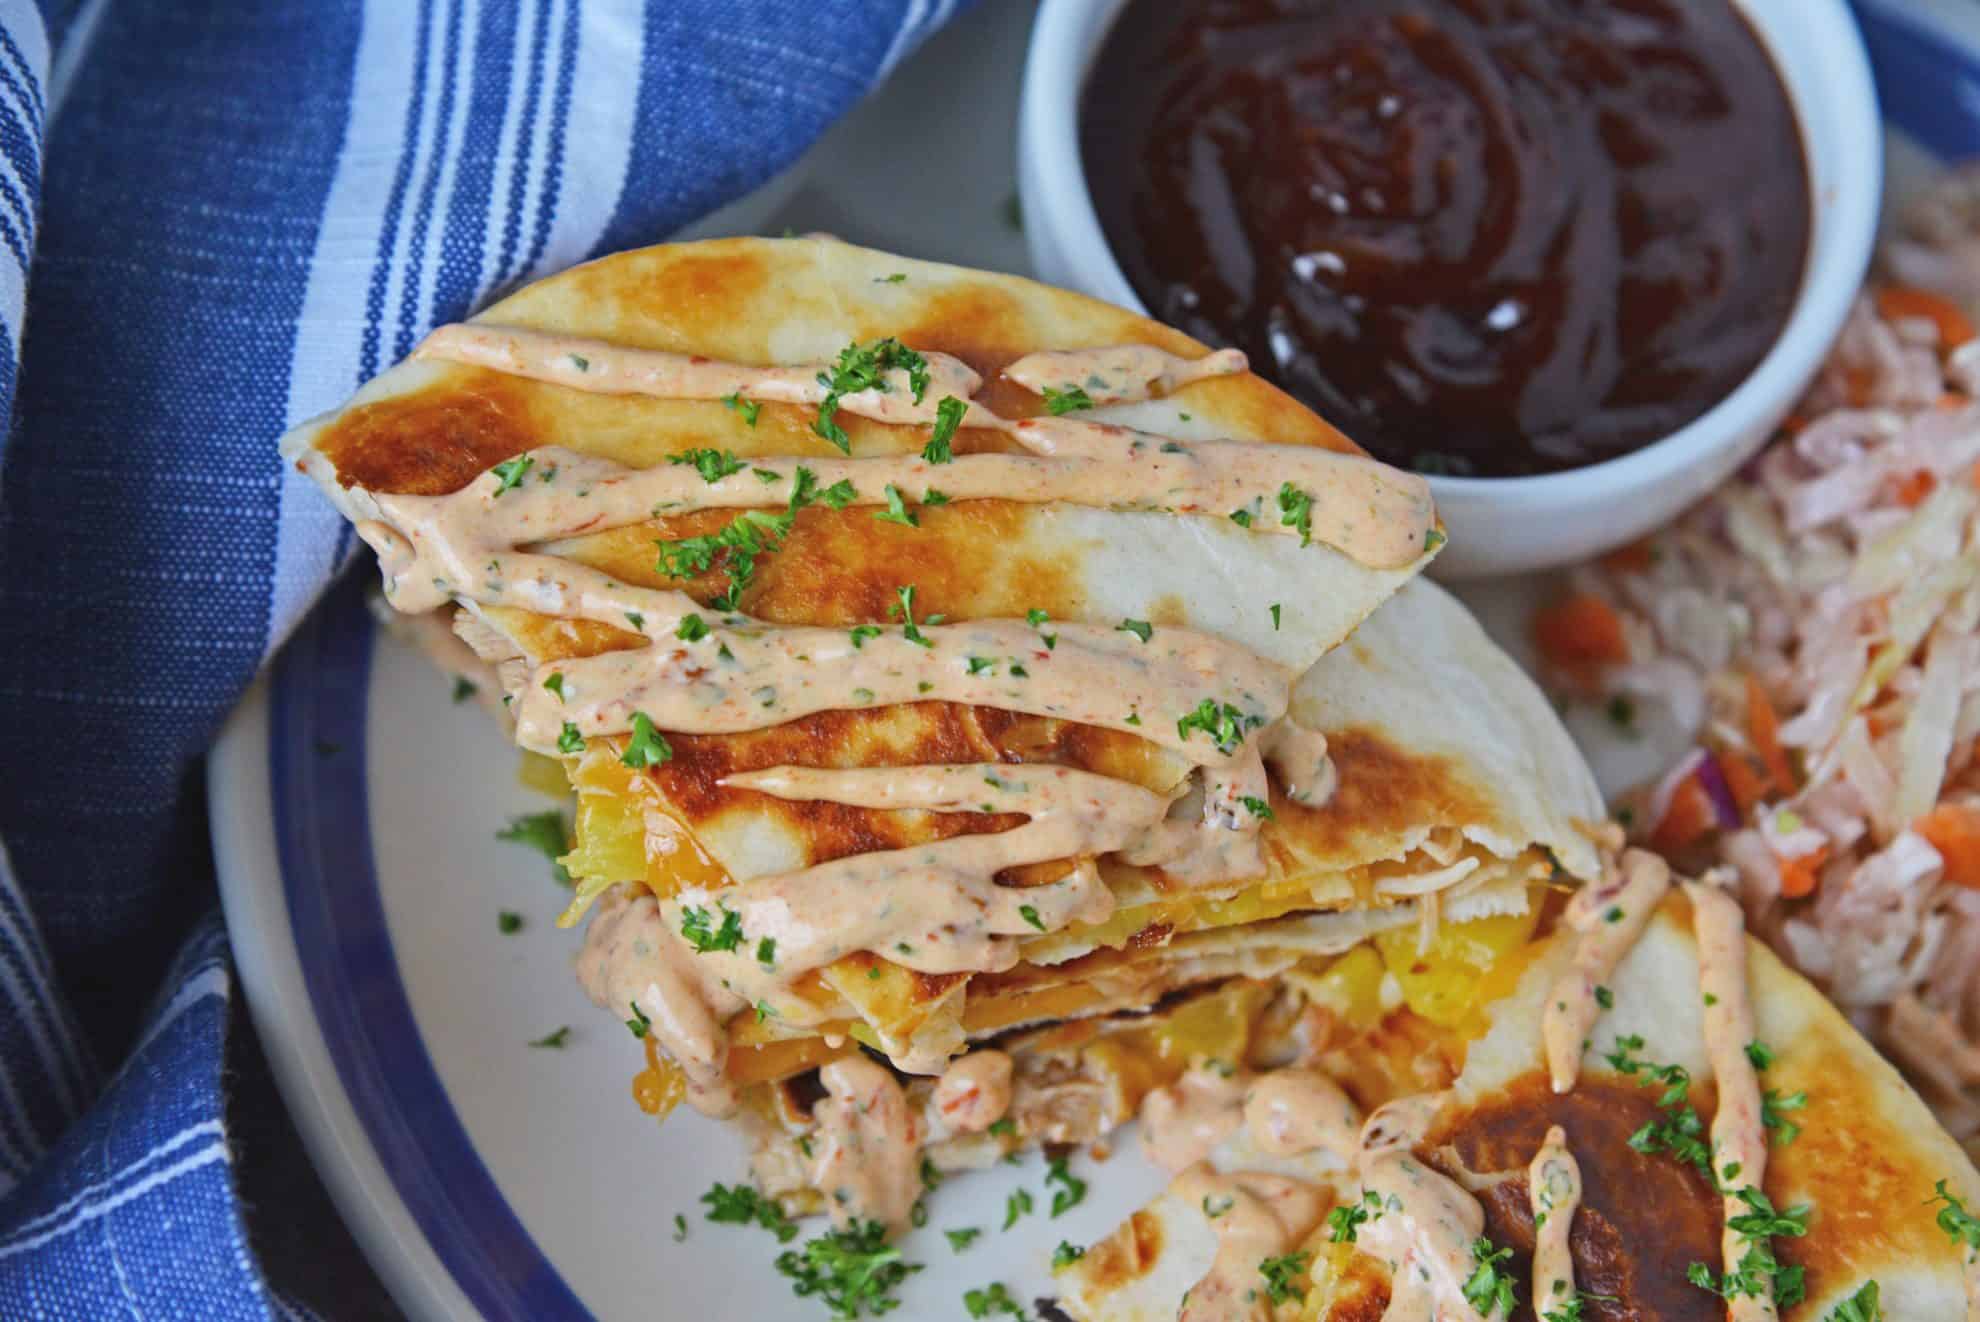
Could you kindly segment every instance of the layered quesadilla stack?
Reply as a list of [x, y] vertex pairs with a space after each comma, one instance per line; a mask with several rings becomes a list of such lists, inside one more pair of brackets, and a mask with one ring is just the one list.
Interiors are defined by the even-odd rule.
[[[640, 1102], [662, 1112], [680, 1100], [751, 1129], [762, 1193], [858, 1226], [904, 1224], [930, 1171], [981, 1165], [1027, 1145], [1096, 1142], [1129, 1118], [1215, 1115], [1213, 1142], [1183, 1164], [1197, 1181], [1224, 1179], [1230, 1105], [1268, 1077], [1352, 1077], [1354, 1111], [1463, 1085], [1552, 950], [1564, 892], [1608, 877], [1595, 786], [1545, 701], [1449, 596], [1415, 578], [1443, 540], [1422, 481], [1376, 463], [1228, 354], [1115, 308], [1025, 282], [810, 239], [689, 243], [609, 257], [530, 287], [429, 340], [340, 411], [295, 430], [283, 445], [377, 551], [389, 605], [459, 636], [492, 672], [518, 745], [559, 765], [578, 801], [566, 925], [583, 928], [577, 975], [605, 1013], [625, 1022]], [[1100, 1318], [1212, 1269], [1181, 1246], [1217, 1230], [1201, 1216], [1117, 1270], [1098, 1252], [1068, 1277], [1070, 1306]], [[1268, 1259], [1298, 1251], [1322, 1194], [1296, 1191]], [[1280, 1299], [1253, 1289], [1243, 1308], [1316, 1296], [1311, 1255]], [[1419, 1106], [1400, 1149], [1431, 1139], [1440, 1110]], [[1222, 1186], [1189, 1203], [1254, 1197]]]

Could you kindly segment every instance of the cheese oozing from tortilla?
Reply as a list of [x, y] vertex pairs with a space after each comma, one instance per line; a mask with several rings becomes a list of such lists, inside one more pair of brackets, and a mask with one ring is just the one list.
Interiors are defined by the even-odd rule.
[[1576, 1291], [1570, 1245], [1572, 1222], [1581, 1200], [1581, 1177], [1578, 1163], [1568, 1149], [1564, 1130], [1557, 1125], [1550, 1127], [1529, 1168], [1529, 1197], [1534, 1218], [1536, 1239], [1531, 1276], [1535, 1312], [1542, 1317], [1556, 1306], [1566, 1307], [1575, 1297]]

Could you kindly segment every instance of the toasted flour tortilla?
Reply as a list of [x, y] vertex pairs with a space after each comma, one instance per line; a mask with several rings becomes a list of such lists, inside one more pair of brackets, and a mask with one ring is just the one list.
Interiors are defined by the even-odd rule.
[[[1416, 1152], [1478, 1194], [1493, 1243], [1512, 1248], [1520, 1299], [1531, 1299], [1527, 1270], [1534, 1239], [1525, 1172], [1549, 1125], [1562, 1125], [1586, 1187], [1571, 1239], [1579, 1290], [1615, 1296], [1630, 1312], [1589, 1314], [1669, 1322], [1722, 1322], [1726, 1305], [1685, 1279], [1691, 1262], [1719, 1266], [1720, 1200], [1698, 1172], [1665, 1153], [1638, 1153], [1628, 1137], [1659, 1116], [1654, 1104], [1661, 1087], [1618, 1074], [1606, 1060], [1620, 1036], [1642, 1037], [1634, 1057], [1689, 1070], [1692, 1100], [1710, 1124], [1713, 1075], [1704, 1049], [1696, 949], [1686, 900], [1672, 897], [1609, 981], [1614, 1004], [1593, 1033], [1576, 1089], [1559, 1097], [1548, 1088], [1540, 1031], [1542, 1002], [1570, 959], [1566, 933], [1539, 938], [1515, 987], [1486, 1010], [1490, 1025], [1470, 1042], [1450, 1105]], [[1806, 1090], [1798, 1138], [1769, 1148], [1764, 1186], [1776, 1207], [1811, 1204], [1807, 1236], [1773, 1241], [1781, 1261], [1806, 1268], [1808, 1299], [1781, 1314], [1790, 1322], [1815, 1322], [1874, 1278], [1888, 1322], [1943, 1322], [1965, 1316], [1961, 1250], [1935, 1223], [1935, 1182], [1973, 1203], [1980, 1177], [1900, 1077], [1813, 987], [1754, 942], [1746, 963], [1759, 1038], [1775, 1052], [1763, 1083], [1785, 1094]], [[1214, 1255], [1214, 1236], [1201, 1211], [1166, 1193], [1060, 1275], [1061, 1307], [1081, 1322], [1166, 1322]], [[1382, 1262], [1334, 1243], [1322, 1227], [1301, 1246], [1314, 1255], [1309, 1298], [1280, 1317], [1374, 1321], [1387, 1305], [1391, 1286]], [[1211, 1157], [1219, 1171], [1283, 1171], [1328, 1186], [1333, 1203], [1351, 1200], [1357, 1181], [1323, 1151], [1288, 1159], [1267, 1157], [1241, 1129]]]
[[[1100, 866], [1118, 905], [1113, 918], [1024, 939], [1025, 965], [1065, 965], [1065, 983], [1088, 975], [1095, 953], [1157, 945], [1190, 932], [1314, 913], [1414, 904], [1420, 897], [1521, 882], [1554, 866], [1589, 877], [1597, 865], [1584, 828], [1602, 815], [1595, 787], [1546, 703], [1455, 602], [1429, 584], [1405, 586], [1424, 562], [1374, 570], [1321, 543], [1249, 531], [1220, 512], [1185, 514], [964, 499], [919, 509], [915, 528], [875, 519], [873, 506], [803, 509], [780, 550], [762, 559], [739, 609], [772, 625], [883, 625], [906, 584], [922, 616], [1022, 618], [1029, 612], [1109, 627], [1125, 619], [1210, 632], [1301, 673], [1294, 714], [1327, 736], [1340, 787], [1322, 807], [1307, 809], [1274, 791], [1263, 833], [1264, 877], [1205, 886], [1108, 858]], [[579, 846], [569, 863], [588, 895], [614, 883], [643, 884], [665, 897], [688, 885], [720, 888], [845, 857], [1011, 826], [1010, 816], [907, 811], [772, 797], [722, 782], [734, 773], [776, 766], [871, 768], [946, 762], [1052, 763], [1102, 773], [1163, 795], [1182, 794], [1193, 770], [1182, 757], [1132, 733], [967, 704], [931, 702], [819, 712], [751, 733], [670, 735], [672, 761], [634, 774], [620, 770], [614, 745], [565, 759], [580, 795]], [[827, 362], [850, 342], [893, 336], [915, 350], [956, 355], [984, 378], [977, 399], [1008, 419], [1039, 414], [1040, 399], [999, 374], [1013, 360], [1036, 351], [1147, 343], [1190, 358], [1206, 351], [1179, 333], [1117, 308], [1020, 279], [916, 262], [823, 239], [721, 241], [654, 248], [603, 259], [528, 287], [479, 314], [475, 323], [557, 332], [756, 365]], [[412, 361], [372, 381], [343, 409], [295, 429], [282, 448], [352, 520], [378, 519], [380, 495], [453, 493], [498, 463], [550, 445], [644, 469], [698, 447], [754, 458], [837, 455], [811, 428], [816, 409], [765, 401], [753, 424], [722, 402], [597, 393], [459, 363]], [[970, 978], [916, 974], [875, 955], [843, 959], [800, 989], [812, 1009], [761, 1030], [788, 1039], [867, 1024], [877, 1045], [962, 1040]], [[1354, 452], [1340, 433], [1255, 375], [1240, 372], [1082, 414], [1187, 440], [1229, 437]], [[467, 603], [455, 625], [517, 696], [533, 666], [646, 644], [627, 629]], [[654, 541], [706, 534], [726, 524], [732, 510], [654, 517], [550, 543], [540, 549], [641, 587], [679, 588], [655, 567]], [[855, 457], [916, 452], [928, 430], [840, 414]], [[957, 454], [1013, 448], [1000, 432], [964, 426], [953, 443]], [[643, 838], [644, 848], [592, 848], [610, 822]], [[685, 589], [705, 601], [721, 584], [710, 574]]]

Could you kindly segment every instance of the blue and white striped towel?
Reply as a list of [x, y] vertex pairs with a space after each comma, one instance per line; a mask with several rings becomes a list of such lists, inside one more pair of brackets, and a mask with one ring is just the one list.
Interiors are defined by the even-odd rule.
[[336, 404], [438, 322], [455, 319], [509, 287], [599, 252], [653, 241], [758, 185], [794, 158], [962, 0], [64, 0], [0, 0], [0, 409], [12, 417], [0, 450], [0, 1319], [237, 1318], [288, 1314], [247, 1247], [221, 1090], [231, 973], [205, 849], [196, 765], [223, 715], [350, 553], [342, 524], [273, 451], [286, 426]]

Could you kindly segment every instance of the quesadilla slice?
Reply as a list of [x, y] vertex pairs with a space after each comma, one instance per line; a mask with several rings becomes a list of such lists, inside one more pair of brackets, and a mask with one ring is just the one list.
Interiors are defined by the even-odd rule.
[[496, 674], [518, 744], [561, 765], [579, 801], [568, 922], [588, 924], [578, 972], [598, 1003], [645, 1040], [640, 1097], [660, 1108], [683, 1096], [713, 1114], [764, 1115], [883, 1056], [900, 1075], [937, 1076], [968, 1043], [1060, 1023], [1132, 1014], [1241, 972], [1261, 977], [1385, 927], [1529, 912], [1535, 881], [1597, 876], [1595, 787], [1543, 699], [1452, 600], [1414, 577], [1443, 541], [1421, 480], [1368, 460], [1339, 434], [1224, 354], [1118, 309], [1035, 284], [813, 240], [736, 240], [662, 247], [605, 259], [534, 285], [430, 340], [336, 413], [301, 426], [283, 444], [378, 553], [388, 603], [409, 615], [439, 614]]
[[1280, 983], [1274, 1011], [1249, 1017], [1237, 1051], [1148, 1093], [1141, 1106], [1144, 1151], [1176, 1173], [1167, 1192], [1057, 1271], [1058, 1306], [1079, 1322], [1202, 1319], [1538, 1318], [1543, 1322], [1648, 1319], [1918, 1320], [1972, 1318], [1980, 1224], [1968, 1216], [1980, 1179], [1922, 1102], [1815, 989], [1744, 935], [1736, 902], [1708, 885], [1674, 886], [1661, 861], [1634, 854], [1613, 882], [1547, 914], [1533, 934], [1497, 960], [1465, 1021], [1410, 1035], [1418, 1076], [1378, 1065], [1380, 1030], [1343, 1047], [1340, 1022], [1307, 995], [1303, 977]]

